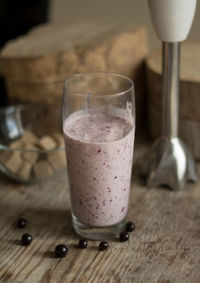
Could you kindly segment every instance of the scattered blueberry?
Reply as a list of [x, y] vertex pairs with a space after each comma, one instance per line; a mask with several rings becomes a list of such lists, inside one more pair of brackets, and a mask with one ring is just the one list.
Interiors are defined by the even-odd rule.
[[127, 232], [131, 232], [135, 230], [135, 228], [136, 228], [134, 223], [130, 221], [128, 222], [127, 222], [126, 226], [126, 230]]
[[21, 239], [22, 243], [22, 245], [27, 246], [31, 244], [32, 240], [32, 236], [30, 234], [26, 233], [24, 234], [23, 234]]
[[120, 242], [123, 242], [129, 240], [129, 233], [127, 232], [121, 232], [120, 235]]
[[55, 251], [56, 257], [61, 258], [65, 257], [67, 255], [68, 251], [68, 249], [65, 245], [61, 244], [56, 246]]
[[79, 248], [83, 249], [87, 248], [88, 242], [86, 239], [81, 239], [79, 242]]
[[21, 229], [25, 228], [27, 225], [27, 220], [23, 218], [20, 218], [17, 223], [17, 227]]
[[102, 241], [101, 243], [100, 241], [99, 248], [100, 251], [104, 251], [108, 249], [109, 245], [107, 241]]

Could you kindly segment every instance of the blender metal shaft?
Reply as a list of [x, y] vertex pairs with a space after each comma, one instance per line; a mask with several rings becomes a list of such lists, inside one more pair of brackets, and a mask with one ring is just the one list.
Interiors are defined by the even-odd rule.
[[163, 86], [162, 95], [162, 135], [169, 138], [173, 138], [178, 136], [178, 124], [179, 102], [179, 77], [180, 55], [180, 43], [178, 42], [171, 43], [167, 42], [162, 42], [162, 69], [163, 79], [162, 88]]

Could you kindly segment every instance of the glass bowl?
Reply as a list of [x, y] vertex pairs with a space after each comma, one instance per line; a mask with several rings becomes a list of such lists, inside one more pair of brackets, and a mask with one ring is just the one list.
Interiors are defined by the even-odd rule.
[[25, 183], [32, 183], [45, 180], [53, 176], [66, 168], [66, 163], [63, 134], [62, 129], [62, 111], [61, 106], [51, 106], [47, 105], [43, 106], [39, 105], [16, 105], [7, 107], [0, 108], [0, 171], [2, 172], [14, 180]]

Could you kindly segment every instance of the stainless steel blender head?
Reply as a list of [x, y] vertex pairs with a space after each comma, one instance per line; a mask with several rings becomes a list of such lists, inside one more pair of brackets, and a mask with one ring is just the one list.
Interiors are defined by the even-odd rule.
[[196, 5], [196, 0], [166, 0], [162, 1], [158, 0], [149, 0], [149, 6], [153, 23], [158, 35], [163, 42], [162, 45], [162, 135], [152, 146], [148, 153], [139, 161], [142, 175], [146, 177], [148, 187], [165, 185], [173, 189], [183, 189], [187, 181], [197, 181], [197, 169], [193, 158], [189, 150], [186, 146], [180, 139], [178, 135], [179, 105], [179, 78], [180, 56], [180, 42], [186, 38], [192, 23], [193, 18]]

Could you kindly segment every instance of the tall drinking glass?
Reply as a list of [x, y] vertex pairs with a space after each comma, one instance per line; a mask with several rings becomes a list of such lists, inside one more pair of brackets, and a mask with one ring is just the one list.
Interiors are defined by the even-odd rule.
[[89, 239], [99, 240], [112, 238], [119, 234], [124, 228], [128, 207], [132, 168], [135, 127], [135, 113], [134, 88], [132, 80], [119, 74], [104, 72], [89, 72], [75, 75], [66, 79], [64, 83], [63, 116], [63, 129], [64, 133], [70, 194], [71, 200], [72, 218], [73, 226], [77, 234]]

